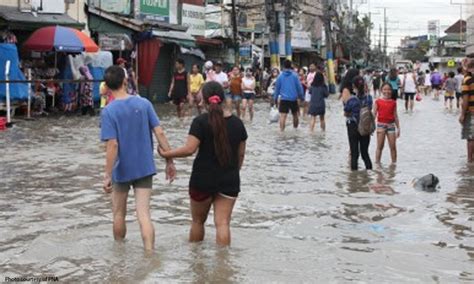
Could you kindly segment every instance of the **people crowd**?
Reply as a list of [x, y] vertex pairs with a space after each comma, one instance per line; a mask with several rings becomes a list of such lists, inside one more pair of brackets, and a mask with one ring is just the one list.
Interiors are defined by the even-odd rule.
[[[314, 132], [319, 118], [321, 131], [326, 131], [326, 99], [330, 94], [324, 71], [315, 64], [310, 64], [309, 68], [298, 68], [289, 60], [285, 60], [281, 71], [277, 68], [259, 71], [249, 68], [233, 67], [226, 73], [221, 62], [206, 62], [202, 69], [197, 65], [193, 65], [190, 74], [185, 69], [185, 61], [177, 59], [169, 92], [170, 101], [177, 107], [177, 117], [191, 116], [195, 107], [198, 115], [192, 121], [186, 142], [182, 147], [174, 148], [169, 144], [159, 119], [150, 102], [134, 94], [129, 88], [131, 74], [119, 64], [106, 70], [104, 91], [114, 99], [101, 112], [101, 140], [106, 143], [106, 163], [104, 179], [104, 191], [112, 193], [114, 236], [117, 241], [125, 238], [125, 220], [128, 191], [133, 187], [137, 204], [137, 214], [145, 249], [152, 250], [154, 246], [154, 230], [150, 218], [150, 200], [153, 176], [156, 172], [153, 157], [151, 133], [155, 134], [158, 144], [157, 151], [166, 161], [166, 178], [172, 182], [176, 175], [174, 159], [192, 156], [196, 153], [189, 183], [189, 194], [192, 220], [189, 236], [190, 243], [204, 240], [206, 219], [213, 207], [217, 245], [228, 246], [231, 242], [230, 223], [234, 206], [240, 191], [240, 172], [245, 158], [247, 131], [243, 121], [247, 120], [251, 123], [254, 117], [254, 102], [257, 97], [264, 97], [279, 111], [279, 131], [285, 131], [289, 112], [295, 129], [299, 127], [301, 118], [308, 119], [310, 132]], [[388, 142], [392, 163], [397, 163], [397, 140], [401, 135], [401, 126], [398, 114], [398, 99], [404, 100], [405, 111], [409, 113], [414, 111], [415, 102], [432, 95], [435, 100], [444, 93], [446, 107], [450, 110], [456, 97], [461, 113], [459, 121], [462, 125], [462, 138], [467, 140], [469, 163], [474, 161], [474, 61], [469, 59], [464, 62], [457, 75], [450, 71], [444, 80], [437, 70], [391, 69], [388, 73], [351, 68], [342, 76], [339, 91], [347, 131], [350, 169], [356, 172], [359, 168], [358, 162], [361, 155], [366, 171], [374, 168], [368, 149], [374, 135], [377, 141], [375, 163], [380, 164], [384, 146]], [[139, 152], [127, 151], [131, 146]], [[89, 77], [84, 69], [83, 76]]]

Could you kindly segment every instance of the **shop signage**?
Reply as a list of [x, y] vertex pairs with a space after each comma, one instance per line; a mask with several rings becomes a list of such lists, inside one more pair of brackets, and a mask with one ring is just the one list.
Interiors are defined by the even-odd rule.
[[108, 12], [121, 14], [125, 15], [129, 15], [131, 12], [131, 0], [94, 0], [90, 1], [91, 5], [97, 9]]
[[206, 23], [205, 19], [206, 15], [205, 7], [203, 6], [192, 5], [186, 4], [182, 4], [181, 17], [181, 24], [188, 27], [187, 33], [192, 35], [199, 36], [205, 36], [206, 27]]
[[140, 10], [141, 18], [155, 20], [160, 21], [169, 22], [170, 10], [170, 0], [140, 0]]
[[309, 32], [301, 31], [292, 31], [292, 35], [291, 42], [293, 48], [297, 48], [308, 49], [312, 48], [312, 44], [310, 34]]

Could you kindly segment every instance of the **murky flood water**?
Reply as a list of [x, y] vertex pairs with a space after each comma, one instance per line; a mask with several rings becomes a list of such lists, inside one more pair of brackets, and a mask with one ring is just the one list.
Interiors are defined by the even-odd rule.
[[[53, 275], [67, 282], [172, 282], [215, 283], [238, 282], [254, 283], [349, 282], [474, 282], [474, 166], [465, 164], [465, 142], [460, 140], [460, 126], [457, 121], [458, 113], [444, 111], [441, 103], [426, 98], [411, 115], [401, 112], [402, 136], [399, 142], [399, 164], [389, 167], [389, 151], [384, 152], [384, 166], [371, 172], [350, 173], [348, 165], [348, 143], [340, 102], [329, 101], [327, 134], [308, 135], [306, 122], [297, 132], [290, 128], [281, 135], [276, 124], [267, 124], [268, 104], [258, 103], [255, 121], [247, 124], [249, 135], [247, 158], [242, 173], [242, 193], [235, 210], [232, 224], [233, 244], [230, 249], [218, 249], [214, 244], [214, 228], [210, 219], [204, 244], [192, 245], [187, 243], [189, 220], [187, 186], [193, 158], [177, 160], [179, 178], [172, 186], [165, 183], [163, 171], [155, 179], [152, 201], [152, 215], [156, 229], [156, 255], [145, 257], [135, 216], [133, 197], [129, 202], [127, 243], [114, 244], [111, 229], [111, 199], [101, 190], [104, 155], [99, 138], [98, 118], [80, 117], [45, 118], [38, 121], [18, 121], [14, 128], [0, 134], [0, 281], [7, 277]], [[181, 145], [185, 140], [191, 119], [182, 122], [174, 118], [169, 106], [160, 106], [158, 111], [172, 145]], [[417, 192], [411, 185], [412, 179], [432, 172], [440, 177], [441, 189], [436, 193]], [[375, 138], [371, 144], [371, 155], [375, 154]], [[164, 163], [158, 159], [158, 166], [162, 171]]]

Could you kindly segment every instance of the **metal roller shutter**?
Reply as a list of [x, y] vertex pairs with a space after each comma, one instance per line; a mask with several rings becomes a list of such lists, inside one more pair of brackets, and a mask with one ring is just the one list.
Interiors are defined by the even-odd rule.
[[153, 75], [152, 81], [149, 88], [142, 87], [140, 94], [150, 99], [155, 102], [163, 103], [168, 101], [168, 93], [171, 82], [172, 77], [172, 73], [174, 69], [173, 58], [173, 45], [169, 44], [166, 44], [161, 47], [159, 56], [154, 70]]

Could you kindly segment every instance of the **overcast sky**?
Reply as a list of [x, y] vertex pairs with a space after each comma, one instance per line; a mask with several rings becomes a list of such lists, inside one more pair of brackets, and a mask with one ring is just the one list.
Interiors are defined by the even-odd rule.
[[[358, 9], [360, 13], [369, 13], [369, 7], [372, 14], [372, 21], [374, 24], [374, 28], [372, 32], [372, 42], [374, 45], [374, 35], [377, 35], [377, 42], [378, 44], [379, 24], [381, 24], [383, 34], [383, 9], [380, 7], [387, 7], [388, 26], [388, 50], [392, 51], [400, 45], [400, 39], [408, 35], [411, 36], [423, 35], [427, 34], [428, 25], [428, 21], [433, 20], [440, 20], [441, 37], [446, 29], [455, 22], [460, 19], [461, 13], [460, 5], [451, 5], [451, 2], [456, 3], [465, 3], [464, 0], [354, 0], [354, 8]], [[467, 15], [466, 11], [469, 7], [463, 6], [463, 20]]]

